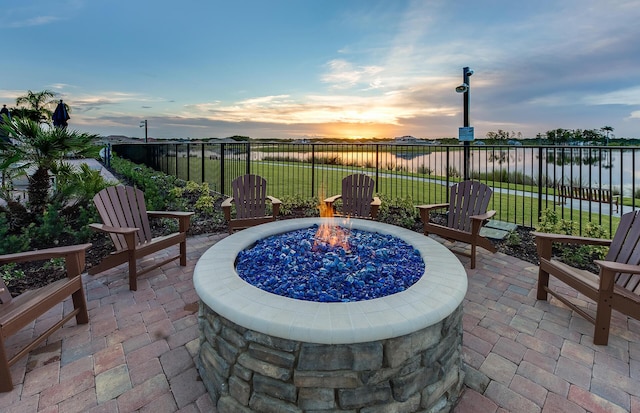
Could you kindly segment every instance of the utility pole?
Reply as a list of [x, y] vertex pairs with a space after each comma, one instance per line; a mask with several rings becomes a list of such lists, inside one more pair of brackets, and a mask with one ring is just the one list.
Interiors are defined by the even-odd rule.
[[149, 121], [145, 120], [140, 123], [140, 127], [144, 127], [145, 129], [145, 143], [149, 142], [148, 141], [148, 122]]
[[464, 156], [463, 171], [464, 180], [469, 180], [470, 149], [470, 144], [473, 139], [473, 128], [470, 128], [469, 115], [469, 109], [470, 77], [475, 72], [468, 67], [463, 67], [463, 82], [460, 86], [456, 87], [456, 93], [463, 93], [463, 121], [464, 133], [459, 134], [459, 139], [463, 141], [463, 152]]

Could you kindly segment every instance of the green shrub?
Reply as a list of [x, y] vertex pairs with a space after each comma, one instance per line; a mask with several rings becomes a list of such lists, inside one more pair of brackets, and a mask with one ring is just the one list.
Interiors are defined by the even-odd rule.
[[[604, 258], [608, 247], [590, 245], [568, 244], [554, 244], [554, 248], [558, 253], [562, 261], [570, 265], [581, 267], [588, 266], [594, 260]], [[537, 230], [541, 232], [568, 235], [578, 235], [578, 229], [575, 222], [568, 220], [560, 219], [556, 211], [549, 209], [544, 209]], [[590, 222], [584, 227], [584, 237], [603, 238], [607, 235], [606, 230], [601, 226]]]
[[316, 197], [309, 198], [298, 194], [294, 195], [286, 195], [280, 198], [281, 202], [280, 211], [280, 215], [287, 216], [293, 215], [298, 211], [304, 211], [304, 215], [309, 217], [314, 216], [319, 216], [319, 209], [318, 211], [319, 199]]
[[17, 264], [15, 263], [10, 263], [0, 266], [0, 275], [6, 284], [10, 284], [14, 280], [19, 280], [25, 278], [25, 271], [16, 268]]
[[9, 227], [5, 213], [0, 213], [0, 254], [6, 254], [20, 252], [29, 249], [30, 243], [30, 238], [24, 232], [18, 235], [14, 234], [9, 234]]
[[397, 198], [392, 199], [382, 195], [380, 197], [382, 202], [380, 208], [378, 216], [378, 220], [382, 222], [407, 228], [412, 229], [418, 220], [419, 214], [411, 197]]

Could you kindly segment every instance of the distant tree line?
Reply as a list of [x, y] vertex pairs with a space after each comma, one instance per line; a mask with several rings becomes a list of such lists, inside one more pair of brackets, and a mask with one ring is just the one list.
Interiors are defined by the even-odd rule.
[[[555, 145], [562, 145], [579, 143], [590, 145], [608, 145], [616, 136], [613, 134], [614, 128], [610, 126], [605, 126], [598, 129], [566, 129], [560, 128], [548, 131], [543, 134], [538, 134], [535, 140], [539, 143], [543, 143]], [[498, 142], [506, 142], [510, 140], [522, 140], [522, 132], [510, 132], [499, 129], [496, 131], [487, 132], [486, 138]]]

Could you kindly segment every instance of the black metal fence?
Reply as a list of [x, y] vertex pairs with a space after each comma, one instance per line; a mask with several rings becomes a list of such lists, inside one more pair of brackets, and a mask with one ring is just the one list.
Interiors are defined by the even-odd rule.
[[[462, 146], [385, 144], [253, 143], [225, 143], [117, 144], [112, 149], [119, 156], [180, 178], [200, 183], [207, 182], [213, 190], [227, 195], [233, 178], [246, 173], [261, 175], [268, 180], [270, 194], [276, 196], [322, 197], [339, 193], [341, 179], [348, 174], [359, 172], [372, 176], [376, 182], [376, 191], [387, 203], [409, 202], [416, 204], [447, 202], [449, 185], [462, 179], [464, 157]], [[615, 229], [620, 214], [637, 208], [640, 204], [640, 176], [636, 178], [636, 163], [640, 147], [529, 146], [505, 146], [475, 145], [470, 148], [469, 167], [470, 177], [488, 184], [494, 189], [491, 208], [498, 212], [497, 219], [534, 228], [545, 209], [553, 209], [564, 219], [576, 222], [581, 232], [588, 222], [600, 224], [611, 234]], [[571, 188], [590, 188], [601, 197], [596, 199], [594, 195], [572, 195]]]

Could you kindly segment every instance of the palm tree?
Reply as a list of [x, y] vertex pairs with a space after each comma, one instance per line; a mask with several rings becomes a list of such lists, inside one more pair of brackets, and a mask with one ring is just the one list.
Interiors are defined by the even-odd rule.
[[614, 128], [610, 126], [605, 126], [600, 129], [605, 132], [606, 135], [605, 140], [605, 146], [607, 146], [609, 142], [610, 133], [613, 132]]
[[60, 170], [65, 156], [90, 157], [98, 156], [99, 146], [95, 145], [98, 135], [84, 133], [43, 125], [28, 118], [15, 118], [10, 122], [0, 125], [0, 129], [12, 139], [12, 143], [0, 142], [0, 170], [10, 176], [27, 175], [28, 181], [28, 206], [32, 214], [39, 215], [43, 213], [52, 197], [50, 172]]
[[31, 120], [41, 123], [46, 123], [51, 120], [53, 113], [47, 106], [48, 106], [54, 103], [54, 98], [58, 95], [54, 92], [49, 90], [44, 90], [39, 92], [35, 92], [28, 90], [26, 95], [16, 98], [16, 106], [26, 106]]

